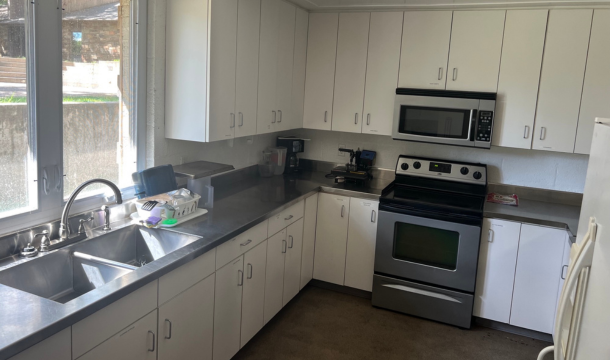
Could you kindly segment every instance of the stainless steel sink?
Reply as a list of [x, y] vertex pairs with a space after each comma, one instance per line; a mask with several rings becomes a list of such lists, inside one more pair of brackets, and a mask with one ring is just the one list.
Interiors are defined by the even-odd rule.
[[136, 225], [132, 225], [87, 240], [32, 259], [28, 261], [8, 268], [0, 272], [0, 284], [8, 286], [61, 303], [65, 303], [160, 258], [199, 239], [199, 237], [163, 230], [149, 229]]

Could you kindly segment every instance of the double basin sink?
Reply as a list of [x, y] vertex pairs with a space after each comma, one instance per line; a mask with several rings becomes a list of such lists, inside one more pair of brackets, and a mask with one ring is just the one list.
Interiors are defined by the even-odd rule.
[[101, 232], [96, 236], [95, 232], [91, 237], [82, 241], [38, 256], [0, 271], [0, 284], [4, 285], [64, 304], [152, 262], [201, 238], [200, 237], [159, 229], [150, 229], [137, 225], [132, 225], [105, 233]]

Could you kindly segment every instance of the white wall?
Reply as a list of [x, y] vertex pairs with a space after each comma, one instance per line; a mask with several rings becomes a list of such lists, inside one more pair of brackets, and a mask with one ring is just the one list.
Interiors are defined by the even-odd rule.
[[398, 156], [402, 154], [407, 155], [472, 162], [480, 162], [488, 165], [489, 177], [489, 182], [573, 192], [583, 192], [588, 162], [588, 156], [562, 153], [494, 147], [490, 150], [465, 148], [461, 147], [410, 142], [392, 140], [392, 137], [373, 135], [347, 133], [300, 129], [300, 135], [311, 140], [305, 144], [305, 151], [302, 158], [343, 163], [349, 160], [348, 155], [338, 156], [338, 144], [344, 145], [348, 148], [358, 148], [377, 151], [376, 167], [391, 169], [395, 167]]

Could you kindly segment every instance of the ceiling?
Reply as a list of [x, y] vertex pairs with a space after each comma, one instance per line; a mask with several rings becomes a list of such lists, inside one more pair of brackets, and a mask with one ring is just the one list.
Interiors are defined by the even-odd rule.
[[451, 8], [494, 7], [537, 6], [556, 6], [560, 5], [571, 6], [582, 6], [598, 4], [610, 4], [610, 0], [290, 0], [294, 3], [306, 9], [313, 11], [344, 10], [369, 10], [423, 8]]

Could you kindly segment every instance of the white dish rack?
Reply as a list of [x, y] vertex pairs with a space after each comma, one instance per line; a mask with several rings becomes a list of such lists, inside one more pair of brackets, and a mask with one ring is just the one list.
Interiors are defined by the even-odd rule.
[[[139, 217], [145, 219], [151, 216], [155, 216], [163, 218], [174, 218], [178, 220], [195, 213], [198, 208], [198, 204], [201, 196], [184, 189], [180, 189], [170, 192], [152, 196], [142, 199], [136, 200], [136, 206]], [[147, 201], [156, 201], [159, 203], [152, 210], [143, 210], [142, 207]], [[171, 214], [171, 208], [173, 208], [173, 214]]]

